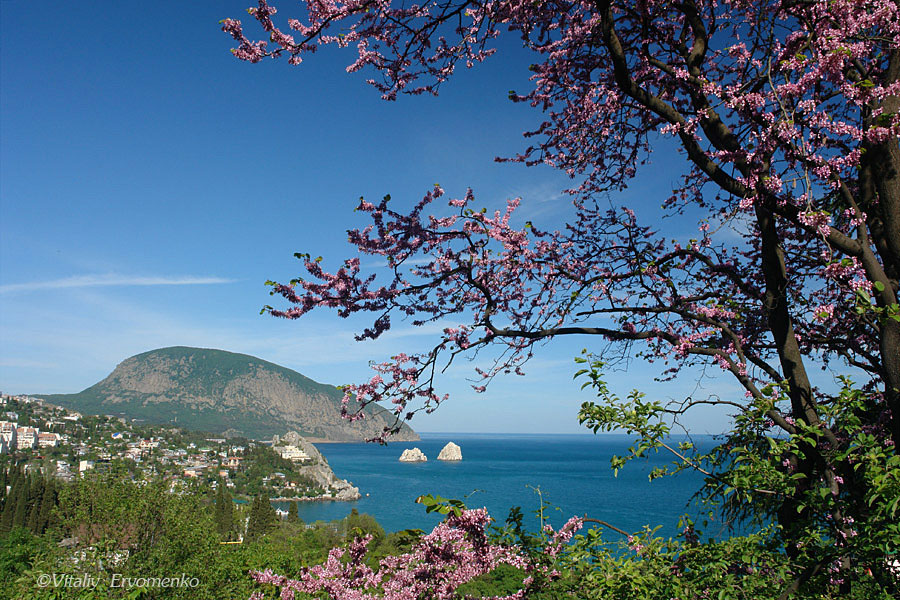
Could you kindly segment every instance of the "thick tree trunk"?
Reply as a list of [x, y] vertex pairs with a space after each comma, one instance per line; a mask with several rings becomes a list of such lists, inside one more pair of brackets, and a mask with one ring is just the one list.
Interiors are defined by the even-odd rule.
[[[755, 211], [761, 239], [761, 263], [766, 287], [763, 306], [779, 357], [783, 376], [788, 382], [788, 395], [791, 401], [792, 416], [811, 425], [819, 424], [819, 417], [808, 378], [788, 307], [787, 290], [788, 282], [786, 268], [777, 228], [775, 214], [757, 203]], [[790, 556], [794, 556], [797, 549], [791, 545], [790, 541], [798, 530], [803, 530], [808, 514], [808, 509], [802, 507], [799, 501], [787, 496], [777, 513], [778, 520], [783, 529], [784, 538], [788, 543], [785, 548]], [[816, 470], [816, 447], [807, 445], [803, 449], [804, 458], [790, 457], [797, 471], [808, 475], [797, 487], [797, 497], [802, 496], [810, 482], [815, 479], [814, 474]]]
[[[883, 308], [898, 301], [897, 279], [900, 275], [900, 144], [895, 136], [882, 142], [865, 146], [861, 175], [869, 175], [871, 182], [861, 182], [870, 187], [870, 193], [877, 194], [877, 200], [871, 208], [877, 215], [877, 225], [873, 232], [874, 244], [889, 279], [884, 292], [875, 294], [879, 305]], [[883, 368], [886, 402], [891, 411], [890, 425], [892, 438], [896, 445], [900, 445], [900, 323], [892, 319], [882, 319], [880, 351]], [[900, 80], [900, 51], [895, 50], [891, 53], [884, 79], [886, 84]], [[887, 96], [881, 104], [882, 114], [893, 114], [900, 110], [900, 96]]]
[[809, 380], [795, 333], [788, 307], [787, 292], [788, 281], [783, 251], [781, 247], [774, 214], [758, 204], [756, 208], [756, 214], [761, 240], [761, 265], [766, 286], [764, 301], [764, 308], [782, 369], [783, 374], [789, 385], [788, 394], [791, 400], [793, 416], [802, 419], [811, 426], [820, 423]]

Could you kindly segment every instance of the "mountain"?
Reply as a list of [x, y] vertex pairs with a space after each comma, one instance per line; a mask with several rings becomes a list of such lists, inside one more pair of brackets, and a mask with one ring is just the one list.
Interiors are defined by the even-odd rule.
[[[318, 383], [292, 370], [252, 356], [219, 350], [184, 347], [171, 347], [149, 351], [126, 359], [104, 380], [76, 394], [34, 395], [52, 403], [88, 414], [113, 414], [141, 420], [147, 423], [174, 424], [189, 429], [238, 435], [256, 439], [270, 439], [273, 435], [295, 430], [305, 437], [326, 441], [358, 441], [376, 436], [395, 421], [393, 415], [383, 408], [370, 406], [364, 410], [365, 418], [352, 422], [340, 417], [342, 392], [333, 386]], [[419, 440], [418, 435], [404, 423], [402, 430], [390, 438], [400, 441]]]

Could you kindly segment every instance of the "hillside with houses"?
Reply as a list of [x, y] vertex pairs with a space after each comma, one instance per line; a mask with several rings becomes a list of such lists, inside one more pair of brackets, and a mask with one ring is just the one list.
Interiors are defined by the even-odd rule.
[[114, 473], [133, 480], [164, 479], [172, 488], [193, 482], [209, 485], [213, 489], [223, 484], [236, 499], [249, 499], [261, 494], [287, 501], [352, 500], [359, 497], [358, 490], [349, 483], [335, 476], [324, 458], [313, 445], [293, 431], [280, 440], [276, 435], [275, 444], [239, 438], [229, 438], [168, 426], [147, 426], [113, 415], [84, 415], [35, 397], [0, 394], [0, 464], [19, 467], [23, 473], [37, 473], [66, 483], [89, 472]]

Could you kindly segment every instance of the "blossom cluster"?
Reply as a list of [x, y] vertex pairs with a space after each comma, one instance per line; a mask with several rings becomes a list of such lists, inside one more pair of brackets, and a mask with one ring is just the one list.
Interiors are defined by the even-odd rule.
[[[280, 597], [285, 600], [293, 600], [296, 593], [313, 594], [324, 592], [333, 600], [452, 600], [458, 597], [456, 591], [460, 586], [505, 564], [522, 570], [522, 587], [518, 592], [491, 600], [520, 600], [535, 582], [534, 574], [539, 572], [552, 577], [548, 567], [520, 553], [516, 548], [496, 544], [489, 540], [486, 529], [491, 520], [485, 509], [466, 509], [457, 514], [451, 514], [428, 534], [421, 537], [409, 552], [380, 559], [377, 568], [370, 567], [366, 560], [371, 536], [356, 539], [346, 548], [333, 548], [324, 563], [306, 569], [295, 579], [278, 575], [270, 570], [250, 572], [257, 583], [273, 585], [281, 589]], [[543, 554], [554, 557], [582, 526], [582, 519], [572, 518], [557, 532], [550, 531]], [[266, 596], [259, 590], [250, 599], [260, 600]]]

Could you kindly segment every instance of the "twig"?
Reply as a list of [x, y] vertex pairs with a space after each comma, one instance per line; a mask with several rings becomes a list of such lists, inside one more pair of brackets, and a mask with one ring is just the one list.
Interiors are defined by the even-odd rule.
[[584, 517], [582, 522], [587, 522], [596, 523], [619, 533], [630, 538], [631, 534], [605, 521], [597, 519], [590, 518]]

